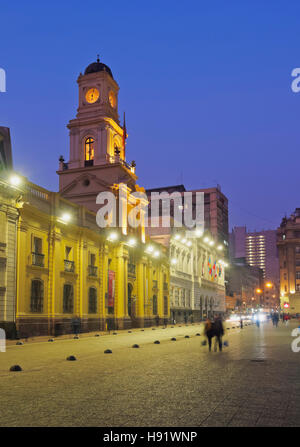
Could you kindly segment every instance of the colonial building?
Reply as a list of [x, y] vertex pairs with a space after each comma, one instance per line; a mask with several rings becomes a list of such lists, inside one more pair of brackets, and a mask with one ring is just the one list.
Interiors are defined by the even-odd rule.
[[224, 255], [225, 248], [224, 245], [216, 243], [210, 233], [206, 231], [201, 235], [197, 230], [191, 231], [186, 231], [186, 229], [165, 228], [161, 227], [151, 228], [150, 225], [147, 229], [147, 233], [151, 235], [151, 239], [167, 247], [170, 261], [170, 314], [172, 322], [200, 321], [207, 317], [211, 318], [217, 313], [225, 313], [225, 269], [227, 265]]
[[215, 313], [225, 313], [225, 293], [224, 274], [226, 263], [222, 259], [222, 254], [215, 244], [210, 245], [213, 240], [206, 232], [203, 236], [191, 235], [190, 231], [186, 236], [185, 232], [176, 232], [171, 236], [169, 245], [170, 267], [170, 303], [171, 319], [176, 322], [185, 321], [199, 321], [207, 318], [212, 318]]
[[[127, 164], [125, 152], [127, 135], [125, 125], [120, 127], [118, 112], [118, 86], [109, 68], [98, 60], [87, 68], [78, 78], [79, 92], [79, 105], [76, 119], [70, 121], [70, 155], [68, 163], [60, 156], [59, 172], [59, 193], [50, 192], [18, 175], [19, 190], [22, 195], [16, 208], [14, 192], [9, 192], [2, 201], [0, 248], [6, 260], [1, 263], [13, 272], [13, 256], [17, 253], [16, 293], [6, 293], [6, 282], [3, 281], [0, 319], [14, 319], [20, 336], [31, 335], [57, 335], [71, 331], [72, 320], [80, 318], [82, 331], [138, 327], [148, 326], [169, 318], [169, 263], [164, 248], [146, 238], [144, 219], [147, 197], [144, 189], [136, 184], [135, 163]], [[98, 197], [100, 192], [112, 194], [117, 204], [113, 218], [113, 227], [109, 227], [111, 214], [105, 225], [99, 227], [98, 212], [104, 204]], [[137, 207], [138, 227], [130, 227], [127, 215]], [[141, 194], [138, 199], [133, 193]], [[18, 239], [12, 239], [13, 233]]]
[[81, 331], [104, 330], [108, 327], [117, 329], [148, 326], [156, 323], [157, 317], [162, 321], [169, 316], [168, 285], [169, 280], [168, 261], [161, 247], [153, 242], [145, 243], [131, 235], [125, 236], [117, 229], [99, 229], [96, 223], [96, 214], [79, 205], [66, 200], [58, 193], [48, 191], [22, 178], [22, 184], [24, 203], [19, 210], [18, 233], [16, 323], [20, 336], [31, 335], [58, 335], [70, 332], [73, 317], [81, 318]]
[[288, 218], [286, 217], [283, 218], [280, 226], [277, 230], [277, 244], [279, 256], [280, 274], [280, 289], [281, 295], [280, 300], [281, 306], [281, 310], [291, 313], [291, 314], [300, 313], [300, 208], [296, 208], [295, 212]]

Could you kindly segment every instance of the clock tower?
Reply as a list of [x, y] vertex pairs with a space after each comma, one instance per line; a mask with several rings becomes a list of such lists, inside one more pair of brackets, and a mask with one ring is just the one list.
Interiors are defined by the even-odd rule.
[[85, 70], [84, 74], [80, 73], [77, 80], [79, 91], [79, 103], [76, 118], [70, 121], [68, 125], [70, 140], [70, 154], [68, 163], [60, 156], [59, 170], [57, 172], [59, 176], [59, 191], [62, 196], [69, 200], [85, 206], [91, 210], [97, 212], [96, 198], [99, 192], [111, 190], [114, 184], [125, 183], [133, 192], [137, 179], [135, 172], [135, 163], [127, 164], [126, 159], [125, 146], [127, 138], [125, 124], [121, 128], [118, 112], [118, 97], [119, 87], [113, 76], [111, 69], [97, 58], [96, 62], [90, 64]]

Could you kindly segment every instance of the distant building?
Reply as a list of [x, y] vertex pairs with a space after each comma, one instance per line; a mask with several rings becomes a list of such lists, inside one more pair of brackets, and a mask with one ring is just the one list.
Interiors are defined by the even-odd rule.
[[[191, 192], [192, 194], [193, 217], [195, 217], [194, 213], [196, 205], [196, 193], [201, 191], [204, 195], [204, 229], [209, 231], [216, 241], [225, 245], [226, 253], [227, 255], [229, 241], [228, 226], [228, 198], [222, 193], [219, 185], [216, 187], [191, 190], [187, 190], [183, 185], [174, 185], [176, 186], [171, 186], [148, 189], [146, 191], [149, 201], [151, 201], [151, 193], [156, 192], [160, 193], [164, 192], [168, 192], [169, 194], [177, 192], [182, 195], [182, 201], [181, 206], [184, 207], [183, 196], [184, 192]], [[174, 205], [171, 203], [170, 215], [174, 218]]]
[[265, 280], [272, 280], [275, 282], [279, 282], [279, 267], [278, 252], [276, 244], [276, 230], [264, 230], [256, 232], [248, 232], [245, 226], [241, 227], [234, 227], [229, 237], [230, 245], [230, 255], [232, 259], [237, 258], [245, 257], [248, 264], [250, 265], [260, 267], [263, 271]]
[[259, 267], [263, 272], [263, 276], [265, 281], [262, 285], [262, 294], [261, 301], [268, 307], [276, 307], [279, 303], [279, 265], [278, 252], [276, 242], [276, 230], [265, 230], [252, 232], [248, 232], [245, 226], [234, 227], [229, 236], [229, 249], [231, 260], [233, 261], [238, 258], [245, 258], [247, 264], [254, 267]]
[[[231, 262], [230, 267], [227, 272], [227, 276], [228, 281], [226, 289], [227, 294], [226, 298], [227, 308], [232, 308], [233, 305], [240, 310], [258, 307], [262, 304], [262, 292], [261, 294], [263, 283], [263, 271], [258, 267], [248, 265], [245, 258], [239, 258]], [[230, 301], [229, 297], [233, 298]]]
[[222, 243], [226, 246], [228, 251], [229, 236], [228, 213], [228, 200], [226, 196], [221, 192], [221, 188], [219, 185], [216, 187], [193, 190], [192, 192], [204, 192], [204, 210], [205, 228], [209, 230], [213, 236], [217, 241]]
[[296, 313], [300, 313], [300, 208], [296, 208], [295, 212], [288, 218], [286, 217], [283, 218], [280, 226], [277, 230], [277, 243], [279, 255], [280, 273], [280, 283], [281, 305], [281, 309], [294, 314]]
[[[224, 241], [229, 239], [222, 233], [218, 234], [218, 213], [214, 213], [215, 202], [206, 197], [207, 202], [204, 206], [204, 234], [196, 236], [192, 231], [186, 231], [186, 228], [173, 228], [174, 223], [178, 218], [176, 214], [175, 205], [184, 208], [183, 193], [187, 192], [183, 185], [177, 185], [168, 187], [157, 188], [146, 191], [149, 201], [149, 224], [145, 231], [152, 239], [168, 247], [170, 262], [170, 307], [171, 319], [177, 322], [198, 321], [207, 317], [213, 317], [214, 313], [225, 313], [225, 270], [224, 265], [226, 257], [226, 246]], [[150, 196], [152, 192], [163, 193], [161, 192], [178, 193], [182, 200], [175, 204], [171, 200], [170, 209], [171, 220], [169, 228], [162, 225], [163, 207], [162, 203], [163, 199], [159, 201], [158, 210], [159, 226], [155, 227], [150, 227], [151, 210], [151, 200], [157, 200]], [[193, 213], [196, 205], [196, 189], [192, 196]], [[213, 222], [214, 234], [208, 225]], [[209, 219], [211, 214], [217, 218]]]

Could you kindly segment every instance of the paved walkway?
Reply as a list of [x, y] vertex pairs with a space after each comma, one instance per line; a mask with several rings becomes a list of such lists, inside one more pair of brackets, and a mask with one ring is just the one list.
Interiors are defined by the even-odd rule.
[[[201, 330], [198, 325], [144, 331], [122, 332], [115, 335], [58, 340], [52, 343], [40, 341], [24, 343], [21, 347], [11, 343], [6, 353], [0, 353], [0, 393], [1, 399], [0, 426], [168, 426], [172, 427], [205, 426], [300, 426], [300, 354], [291, 351], [291, 331], [296, 325], [274, 328], [269, 322], [258, 328], [252, 325], [242, 329], [231, 329], [225, 337], [230, 344], [222, 353], [216, 352], [208, 353], [207, 346], [202, 346], [203, 337], [195, 336]], [[23, 372], [9, 372], [9, 367], [14, 364], [21, 364]], [[75, 355], [78, 360], [73, 362], [65, 361], [68, 355]], [[112, 349], [113, 354], [103, 354], [106, 348]], [[134, 343], [140, 344], [139, 350], [131, 348]], [[161, 344], [154, 344], [154, 340], [160, 340]], [[175, 337], [177, 341], [171, 341], [171, 337]]]

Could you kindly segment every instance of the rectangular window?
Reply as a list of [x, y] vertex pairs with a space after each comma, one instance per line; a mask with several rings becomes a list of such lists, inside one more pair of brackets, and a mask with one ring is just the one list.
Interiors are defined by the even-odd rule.
[[37, 237], [33, 237], [32, 246], [32, 265], [43, 267], [44, 267], [44, 256], [42, 253], [42, 239]]
[[89, 313], [97, 313], [97, 292], [96, 288], [91, 287], [89, 290]]
[[32, 251], [37, 254], [42, 254], [42, 239], [37, 237], [34, 237], [33, 240], [33, 249]]
[[296, 279], [300, 279], [300, 271], [296, 271]]

